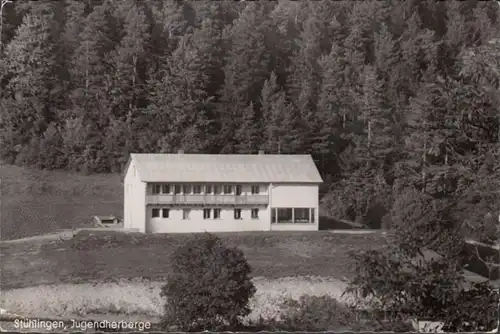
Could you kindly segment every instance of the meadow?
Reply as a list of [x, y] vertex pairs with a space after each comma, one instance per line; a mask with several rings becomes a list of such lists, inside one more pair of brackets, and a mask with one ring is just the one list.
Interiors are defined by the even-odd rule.
[[[134, 233], [80, 231], [71, 239], [39, 239], [0, 243], [2, 259], [2, 274], [0, 308], [25, 316], [68, 318], [95, 318], [102, 315], [146, 319], [153, 322], [158, 321], [164, 303], [159, 294], [161, 285], [165, 283], [170, 270], [170, 256], [175, 249], [186, 241], [189, 235], [149, 235]], [[380, 233], [358, 234], [334, 234], [327, 231], [314, 232], [224, 233], [219, 235], [227, 245], [237, 247], [243, 251], [252, 269], [252, 278], [257, 288], [257, 293], [251, 301], [252, 313], [247, 320], [268, 319], [279, 319], [282, 302], [287, 298], [297, 299], [303, 295], [321, 296], [325, 294], [340, 300], [352, 271], [349, 252], [377, 247], [383, 244], [384, 236]]]
[[[0, 242], [0, 251], [2, 258], [2, 289], [21, 288], [46, 284], [73, 284], [93, 282], [114, 282], [121, 279], [130, 279], [141, 278], [155, 281], [164, 279], [170, 272], [170, 256], [176, 248], [184, 243], [190, 235], [182, 234], [157, 234], [151, 235], [135, 233], [80, 231], [72, 239], [32, 240], [20, 242]], [[348, 252], [377, 247], [382, 244], [385, 237], [382, 233], [356, 234], [335, 234], [325, 231], [315, 232], [268, 232], [224, 233], [218, 234], [228, 246], [235, 246], [242, 250], [253, 269], [253, 275], [274, 278], [293, 276], [313, 276], [332, 277], [343, 281], [350, 276], [352, 262]]]
[[79, 227], [88, 223], [93, 215], [116, 215], [121, 216], [123, 211], [123, 195], [122, 176], [118, 174], [108, 174], [86, 175], [57, 171], [45, 171], [0, 164], [1, 227], [0, 234], [0, 240], [8, 240], [54, 232], [59, 229], [65, 229]]

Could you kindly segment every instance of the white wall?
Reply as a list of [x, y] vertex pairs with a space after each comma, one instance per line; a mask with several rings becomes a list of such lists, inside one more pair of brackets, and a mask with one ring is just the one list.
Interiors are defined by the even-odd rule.
[[319, 204], [319, 189], [318, 185], [303, 185], [299, 184], [295, 185], [289, 185], [273, 184], [271, 187], [271, 207], [282, 207], [286, 208], [290, 207], [299, 208], [317, 208]]
[[221, 219], [213, 219], [213, 210], [212, 210], [210, 219], [203, 219], [203, 208], [192, 208], [189, 219], [182, 219], [183, 214], [182, 208], [171, 208], [169, 214], [169, 218], [152, 218], [152, 208], [164, 208], [161, 206], [147, 206], [148, 223], [147, 231], [155, 233], [179, 233], [210, 232], [227, 232], [250, 231], [266, 231], [270, 229], [270, 224], [268, 211], [267, 207], [259, 207], [259, 219], [251, 219], [251, 208], [242, 208], [242, 219], [235, 220], [233, 209], [225, 208], [221, 208]]
[[146, 183], [140, 181], [138, 173], [134, 162], [132, 161], [129, 166], [124, 179], [124, 213], [123, 217], [124, 221], [124, 228], [132, 228], [137, 229], [142, 232], [145, 232], [145, 220], [146, 216], [145, 207]]
[[[271, 230], [319, 230], [319, 185], [315, 184], [274, 184], [270, 186], [270, 208], [314, 208], [314, 223], [271, 224]], [[269, 215], [271, 215], [271, 211], [269, 211]]]

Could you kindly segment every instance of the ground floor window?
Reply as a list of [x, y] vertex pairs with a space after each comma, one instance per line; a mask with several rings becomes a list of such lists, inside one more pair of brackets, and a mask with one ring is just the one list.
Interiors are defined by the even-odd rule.
[[277, 222], [280, 223], [285, 223], [294, 221], [292, 216], [293, 214], [293, 209], [291, 208], [277, 208]]
[[234, 209], [234, 219], [241, 219], [241, 209]]
[[152, 211], [152, 218], [156, 218], [160, 216], [160, 209], [158, 208], [153, 208]]
[[152, 218], [169, 218], [170, 209], [168, 208], [152, 208], [151, 215]]
[[204, 219], [209, 219], [211, 215], [211, 209], [203, 209], [203, 215]]
[[271, 208], [271, 223], [315, 223], [315, 212], [314, 208]]
[[294, 208], [294, 221], [297, 222], [305, 223], [309, 222], [310, 216], [309, 217], [310, 211], [310, 209], [308, 208]]
[[221, 210], [220, 208], [216, 208], [215, 210], [214, 208], [214, 219], [220, 219], [221, 217]]
[[257, 208], [253, 208], [255, 209], [251, 209], [251, 218], [254, 219], [258, 219], [259, 217], [259, 209]]
[[184, 220], [189, 219], [190, 214], [191, 210], [192, 209], [183, 209], [183, 218]]

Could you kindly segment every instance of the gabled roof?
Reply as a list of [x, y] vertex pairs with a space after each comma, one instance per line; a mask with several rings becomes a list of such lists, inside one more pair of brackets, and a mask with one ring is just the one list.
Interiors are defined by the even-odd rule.
[[134, 161], [140, 180], [144, 182], [211, 182], [244, 183], [248, 182], [263, 183], [322, 183], [323, 181], [313, 160], [310, 155], [277, 155], [257, 154], [253, 155], [231, 154], [141, 154], [131, 154], [125, 173], [131, 161]]

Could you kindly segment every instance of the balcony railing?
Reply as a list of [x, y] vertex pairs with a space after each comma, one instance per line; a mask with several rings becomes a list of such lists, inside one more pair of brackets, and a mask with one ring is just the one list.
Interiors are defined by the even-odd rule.
[[268, 195], [202, 195], [204, 194], [196, 195], [185, 195], [179, 194], [175, 195], [169, 194], [159, 194], [157, 195], [147, 195], [146, 198], [147, 204], [154, 204], [152, 205], [161, 204], [184, 205], [264, 205], [268, 204]]

